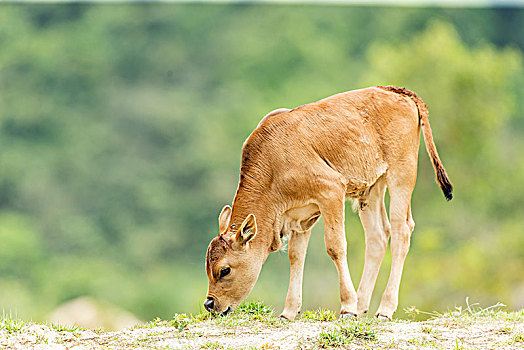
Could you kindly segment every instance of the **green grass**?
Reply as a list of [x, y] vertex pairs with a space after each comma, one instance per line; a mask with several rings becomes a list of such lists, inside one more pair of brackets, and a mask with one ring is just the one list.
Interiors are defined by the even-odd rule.
[[216, 315], [212, 315], [211, 317], [216, 325], [228, 327], [232, 327], [244, 325], [248, 322], [258, 322], [271, 327], [278, 327], [284, 325], [286, 321], [276, 316], [275, 315], [273, 310], [268, 306], [259, 301], [252, 301], [248, 302], [244, 302], [230, 314], [226, 316]]
[[305, 311], [302, 315], [301, 319], [307, 321], [324, 321], [328, 322], [335, 321], [336, 317], [334, 313], [330, 310], [320, 308], [314, 311]]
[[137, 325], [133, 328], [143, 328], [166, 327], [174, 327], [180, 332], [184, 331], [188, 325], [194, 324], [199, 322], [203, 322], [205, 320], [209, 318], [204, 315], [199, 315], [195, 316], [186, 314], [175, 314], [172, 320], [164, 320], [157, 318], [145, 324], [141, 325]]
[[133, 328], [151, 328], [161, 326], [174, 327], [180, 332], [186, 330], [188, 326], [197, 324], [202, 322], [209, 321], [217, 325], [230, 328], [243, 325], [251, 321], [260, 322], [269, 326], [279, 326], [283, 325], [285, 321], [275, 316], [273, 310], [268, 306], [259, 301], [250, 301], [243, 303], [231, 313], [226, 316], [204, 312], [196, 315], [188, 314], [175, 314], [172, 320], [161, 320], [159, 317], [145, 324], [136, 326]]
[[515, 335], [512, 340], [515, 342], [519, 343], [523, 343], [524, 346], [524, 333], [520, 333], [516, 335]]
[[435, 336], [436, 335], [439, 333], [432, 327], [428, 325], [422, 325], [421, 327], [421, 331], [426, 334]]
[[319, 334], [316, 345], [321, 348], [343, 347], [348, 344], [354, 341], [373, 342], [377, 340], [376, 333], [372, 328], [372, 326], [375, 321], [363, 319], [341, 319], [335, 323], [337, 328], [326, 332], [324, 331]]
[[375, 341], [376, 339], [376, 332], [372, 328], [374, 321], [366, 319], [361, 319], [357, 320], [343, 321], [339, 322], [341, 331], [349, 338], [352, 340]]
[[15, 317], [10, 313], [8, 314], [4, 312], [2, 313], [2, 317], [0, 321], [0, 330], [4, 330], [9, 334], [16, 333], [20, 333], [25, 326], [26, 326], [26, 322]]
[[51, 324], [47, 324], [49, 328], [51, 328], [60, 332], [75, 332], [82, 329], [82, 328], [76, 325], [72, 326], [59, 324], [60, 323], [49, 323]]
[[185, 314], [176, 314], [173, 319], [168, 322], [168, 325], [176, 328], [179, 332], [183, 331], [186, 327], [186, 326], [195, 322], [195, 320]]
[[243, 313], [249, 315], [271, 315], [273, 314], [273, 310], [268, 306], [259, 301], [252, 301], [248, 302], [243, 302], [239, 307], [235, 309], [234, 313], [238, 314], [242, 314]]
[[348, 343], [349, 341], [345, 334], [339, 330], [334, 330], [327, 332], [320, 332], [317, 342], [317, 346], [321, 348], [341, 347]]
[[222, 349], [223, 347], [217, 342], [209, 342], [199, 347], [202, 349]]

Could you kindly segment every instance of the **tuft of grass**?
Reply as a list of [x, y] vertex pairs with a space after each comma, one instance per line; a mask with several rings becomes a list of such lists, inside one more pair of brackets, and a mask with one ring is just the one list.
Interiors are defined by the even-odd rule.
[[368, 341], [376, 341], [376, 334], [371, 328], [371, 322], [366, 320], [360, 320], [356, 322], [352, 322], [349, 326], [341, 326], [341, 330], [346, 334], [348, 338], [361, 340]]
[[195, 316], [191, 315], [183, 314], [174, 314], [173, 319], [168, 321], [157, 318], [145, 324], [140, 324], [132, 327], [136, 329], [144, 328], [165, 327], [172, 327], [176, 328], [180, 332], [186, 329], [187, 326], [193, 324], [197, 322], [201, 322], [209, 318], [207, 314], [200, 314]]
[[106, 330], [108, 329], [106, 329], [102, 327], [99, 327], [91, 329], [95, 334], [101, 334], [108, 331]]
[[249, 302], [244, 302], [233, 312], [236, 313], [241, 313], [249, 315], [269, 315], [273, 314], [273, 310], [268, 306], [259, 301], [251, 301]]
[[158, 317], [153, 320], [149, 322], [142, 324], [138, 324], [134, 326], [133, 325], [133, 329], [137, 329], [152, 328], [159, 326], [167, 326], [167, 321], [162, 320]]
[[433, 328], [428, 325], [422, 325], [421, 327], [421, 331], [424, 333], [428, 334], [432, 334], [433, 332]]
[[339, 330], [337, 329], [328, 332], [321, 332], [317, 340], [317, 347], [322, 348], [341, 347], [347, 344], [349, 341], [345, 334]]
[[311, 321], [322, 321], [326, 322], [335, 321], [336, 317], [334, 313], [330, 310], [320, 308], [314, 311], [305, 311], [302, 315], [302, 320]]
[[468, 313], [472, 316], [492, 316], [503, 308], [507, 306], [499, 302], [497, 304], [484, 308], [479, 307], [479, 303], [475, 303], [470, 305], [469, 301], [469, 297], [466, 297], [466, 305]]
[[41, 343], [48, 344], [48, 339], [43, 335], [37, 335], [35, 341], [36, 339], [36, 343], [39, 344]]
[[429, 325], [421, 325], [421, 331], [426, 334], [433, 336], [435, 338], [437, 338], [439, 335], [439, 331], [436, 329], [435, 329]]
[[192, 316], [192, 319], [196, 322], [203, 322], [214, 318], [217, 317], [217, 316], [211, 313], [204, 311], [199, 314], [195, 315]]
[[455, 345], [453, 349], [456, 350], [465, 350], [466, 348], [466, 347], [460, 344], [459, 343], [459, 342], [458, 338], [455, 338]]
[[269, 326], [280, 326], [284, 324], [284, 320], [275, 316], [273, 310], [268, 306], [259, 301], [253, 301], [249, 302], [244, 302], [232, 313], [231, 317], [236, 319], [245, 320], [256, 321], [261, 322]]
[[414, 306], [410, 306], [409, 308], [405, 308], [404, 311], [411, 319], [413, 321], [415, 321], [416, 317], [420, 314], [420, 310], [418, 309]]
[[466, 318], [475, 319], [479, 317], [490, 317], [496, 319], [504, 319], [510, 321], [517, 321], [524, 320], [524, 311], [509, 313], [502, 310], [502, 309], [507, 306], [499, 302], [494, 305], [488, 307], [482, 308], [479, 303], [474, 303], [470, 304], [469, 297], [466, 297], [466, 306], [455, 306], [454, 310], [449, 308], [447, 312], [441, 313], [436, 311], [430, 312], [421, 311], [415, 306], [411, 306], [403, 310], [407, 314], [411, 321], [416, 321], [420, 315], [425, 315], [432, 319], [447, 317], [455, 319], [460, 318]]
[[167, 322], [168, 327], [169, 326], [174, 327], [180, 332], [182, 332], [187, 326], [188, 325], [193, 323], [193, 321], [191, 317], [185, 314], [176, 314], [173, 318], [173, 319]]
[[371, 321], [367, 320], [358, 320], [356, 321], [342, 321], [337, 324], [337, 328], [328, 332], [321, 332], [317, 340], [317, 346], [321, 348], [337, 347], [341, 347], [353, 341], [364, 341], [368, 342], [377, 340], [376, 333], [371, 328]]
[[499, 329], [494, 333], [498, 334], [510, 334], [512, 332], [512, 328], [508, 326], [505, 326]]
[[520, 333], [516, 335], [515, 335], [512, 340], [515, 342], [520, 343], [524, 343], [524, 333]]
[[26, 322], [17, 318], [16, 315], [14, 318], [11, 313], [7, 314], [8, 313], [2, 312], [2, 317], [0, 321], [0, 330], [4, 330], [9, 334], [16, 333], [20, 333], [25, 326]]
[[259, 301], [250, 301], [248, 302], [244, 302], [231, 313], [227, 316], [223, 316], [219, 314], [213, 314], [206, 312], [190, 317], [190, 322], [201, 322], [211, 320], [217, 325], [224, 326], [229, 328], [244, 325], [248, 322], [253, 321], [257, 321], [269, 326], [281, 326], [285, 324], [285, 321], [275, 316], [273, 311], [270, 307]]
[[65, 325], [63, 325], [59, 323], [51, 323], [46, 325], [49, 325], [47, 326], [59, 332], [71, 332], [73, 333], [81, 329], [80, 328], [78, 325], [71, 326]]

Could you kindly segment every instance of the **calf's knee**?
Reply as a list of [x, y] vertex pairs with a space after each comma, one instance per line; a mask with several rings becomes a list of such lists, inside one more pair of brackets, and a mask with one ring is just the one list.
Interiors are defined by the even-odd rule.
[[327, 254], [332, 258], [330, 259], [337, 260], [343, 258], [346, 256], [346, 253], [345, 249], [341, 248], [336, 248], [331, 247], [327, 248]]
[[367, 254], [371, 255], [372, 257], [379, 258], [383, 257], [387, 247], [388, 240], [386, 236], [382, 236], [384, 237], [378, 237], [375, 239], [371, 239], [366, 242], [366, 250]]

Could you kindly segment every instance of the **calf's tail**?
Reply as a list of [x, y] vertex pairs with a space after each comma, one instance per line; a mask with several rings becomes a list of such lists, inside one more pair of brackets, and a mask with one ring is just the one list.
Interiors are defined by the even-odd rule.
[[408, 96], [414, 101], [417, 107], [423, 133], [423, 136], [426, 148], [433, 165], [436, 175], [436, 180], [444, 194], [445, 198], [449, 201], [453, 198], [453, 187], [450, 181], [443, 165], [439, 157], [433, 138], [429, 120], [427, 107], [421, 98], [417, 96], [417, 94], [407, 89], [394, 86], [385, 86], [380, 88]]

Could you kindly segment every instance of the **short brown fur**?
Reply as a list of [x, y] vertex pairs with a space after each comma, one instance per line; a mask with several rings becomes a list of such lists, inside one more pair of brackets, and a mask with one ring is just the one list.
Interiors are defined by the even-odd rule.
[[[413, 91], [393, 86], [381, 86], [341, 93], [292, 110], [281, 109], [268, 113], [243, 145], [240, 179], [232, 207], [225, 206], [219, 218], [220, 235], [211, 241], [205, 263], [209, 279], [207, 308], [215, 312], [224, 312], [237, 305], [248, 295], [255, 283], [263, 263], [271, 252], [282, 248], [282, 236], [289, 235], [290, 281], [282, 318], [293, 319], [301, 307], [303, 266], [311, 229], [321, 214], [324, 220], [326, 249], [336, 266], [339, 276], [342, 315], [362, 314], [367, 312], [371, 295], [388, 241], [391, 236], [392, 263], [390, 277], [378, 311], [378, 316], [390, 319], [398, 306], [398, 290], [403, 266], [409, 247], [410, 236], [415, 224], [412, 218], [410, 200], [415, 183], [420, 130], [422, 126], [426, 148], [437, 174], [437, 181], [448, 199], [452, 199], [452, 187], [434, 145], [425, 103]], [[347, 197], [359, 201], [359, 215], [365, 230], [366, 246], [364, 270], [358, 291], [354, 289], [347, 264], [346, 240], [344, 229], [344, 202]], [[390, 223], [384, 204], [386, 186], [390, 194]]]
[[396, 93], [405, 95], [411, 97], [417, 105], [417, 106], [421, 120], [421, 125], [423, 126], [424, 138], [427, 150], [435, 170], [437, 178], [437, 182], [441, 188], [447, 200], [451, 200], [453, 197], [452, 192], [453, 188], [445, 170], [439, 157], [434, 143], [430, 126], [427, 107], [421, 98], [419, 98], [417, 94], [407, 89], [389, 85], [391, 86], [378, 86], [378, 87], [388, 91], [392, 91]]

